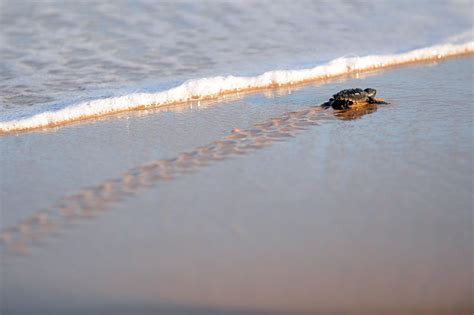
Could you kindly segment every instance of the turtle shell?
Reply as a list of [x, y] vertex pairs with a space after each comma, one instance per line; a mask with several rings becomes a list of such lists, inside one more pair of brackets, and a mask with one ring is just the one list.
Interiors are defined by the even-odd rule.
[[355, 88], [357, 89], [349, 89], [343, 90], [333, 95], [334, 100], [347, 101], [360, 102], [367, 101], [368, 97], [367, 93], [363, 90], [359, 88]]

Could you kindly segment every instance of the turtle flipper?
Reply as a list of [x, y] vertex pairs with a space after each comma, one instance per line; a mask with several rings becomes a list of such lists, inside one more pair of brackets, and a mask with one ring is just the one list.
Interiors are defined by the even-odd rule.
[[336, 110], [347, 110], [352, 108], [353, 102], [349, 100], [335, 100], [332, 104], [332, 108]]
[[385, 101], [384, 99], [378, 98], [369, 98], [370, 102], [370, 103], [375, 104], [390, 104], [390, 103]]
[[331, 107], [336, 110], [343, 110], [350, 109], [352, 106], [353, 102], [348, 100], [343, 100], [331, 98], [329, 101], [324, 103], [320, 105], [323, 109], [327, 109]]
[[334, 101], [334, 99], [330, 99], [330, 100], [320, 105], [320, 107], [324, 108], [322, 109], [327, 109], [331, 107], [332, 107], [332, 105]]

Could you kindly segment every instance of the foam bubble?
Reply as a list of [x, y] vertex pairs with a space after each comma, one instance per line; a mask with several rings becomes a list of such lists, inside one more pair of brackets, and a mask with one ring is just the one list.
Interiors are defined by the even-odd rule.
[[43, 107], [3, 114], [0, 120], [0, 134], [24, 130], [62, 125], [69, 122], [101, 116], [124, 111], [166, 106], [188, 101], [213, 98], [223, 94], [254, 89], [264, 88], [301, 83], [307, 81], [330, 78], [345, 74], [365, 71], [410, 63], [446, 58], [451, 56], [474, 53], [474, 40], [463, 44], [442, 44], [415, 50], [400, 54], [382, 55], [371, 55], [363, 57], [345, 57], [336, 59], [326, 64], [320, 65], [313, 68], [296, 70], [280, 70], [270, 71], [254, 77], [220, 76], [190, 80], [176, 87], [156, 93], [133, 93], [120, 96], [90, 100], [64, 105], [56, 104]]

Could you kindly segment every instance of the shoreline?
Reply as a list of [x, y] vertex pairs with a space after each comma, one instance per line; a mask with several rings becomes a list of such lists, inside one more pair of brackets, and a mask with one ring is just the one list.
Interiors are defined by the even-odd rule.
[[[0, 259], [5, 270], [5, 298], [12, 310], [20, 310], [27, 299], [34, 310], [49, 305], [58, 305], [72, 311], [83, 305], [98, 313], [95, 302], [113, 299], [104, 311], [114, 309], [118, 297], [129, 305], [148, 302], [157, 309], [170, 300], [197, 310], [199, 306], [301, 311], [320, 306], [334, 312], [353, 309], [408, 312], [415, 309], [432, 310], [465, 310], [470, 304], [469, 294], [470, 220], [472, 181], [471, 103], [464, 101], [472, 97], [470, 66], [472, 59], [462, 59], [434, 66], [418, 66], [354, 78], [330, 82], [315, 89], [315, 84], [293, 91], [282, 89], [196, 107], [184, 106], [152, 115], [136, 113], [127, 115], [128, 119], [111, 119], [41, 135], [31, 133], [2, 139], [3, 186], [4, 228], [0, 232]], [[348, 121], [335, 117], [335, 111], [305, 110], [334, 90], [359, 84], [378, 87], [381, 96], [392, 102], [359, 119]], [[405, 276], [417, 274], [409, 282]], [[212, 297], [217, 287], [220, 295]]]
[[[220, 161], [247, 154], [269, 147], [278, 142], [285, 141], [299, 134], [302, 130], [319, 125], [327, 119], [326, 111], [315, 105], [287, 112], [275, 117], [260, 121], [247, 128], [233, 128], [230, 133], [207, 144], [195, 147], [188, 151], [181, 152], [174, 157], [147, 161], [124, 171], [120, 176], [114, 177], [67, 195], [51, 204], [47, 211], [43, 210], [36, 211], [22, 220], [16, 225], [6, 227], [0, 230], [0, 245], [6, 245], [12, 253], [26, 253], [27, 244], [38, 240], [50, 233], [54, 233], [56, 229], [72, 220], [80, 220], [100, 216], [111, 204], [120, 203], [124, 196], [146, 190], [160, 182], [165, 182], [200, 170]], [[334, 119], [351, 120], [376, 112], [378, 106], [373, 107], [365, 107], [361, 110], [356, 109], [349, 111], [334, 111]], [[240, 94], [239, 99], [265, 89], [256, 89]], [[299, 86], [303, 89], [315, 81], [308, 82], [292, 85], [293, 89]], [[30, 241], [19, 244], [15, 243], [23, 238]], [[363, 71], [368, 73], [381, 72], [379, 70]], [[408, 65], [391, 66], [397, 69]], [[25, 229], [27, 234], [21, 235]], [[119, 115], [114, 113], [106, 116]], [[461, 58], [457, 56], [448, 59]], [[326, 80], [331, 81], [336, 78], [331, 78]], [[340, 75], [344, 78], [349, 75]], [[279, 86], [275, 88], [285, 88]]]
[[[259, 86], [224, 90], [218, 93], [205, 95], [201, 97], [190, 95], [187, 99], [181, 100], [173, 100], [173, 96], [165, 95], [171, 98], [171, 101], [155, 102], [122, 108], [118, 105], [118, 107], [106, 108], [104, 112], [80, 114], [75, 117], [70, 113], [66, 114], [67, 119], [56, 121], [49, 121], [47, 117], [42, 117], [38, 121], [32, 124], [27, 121], [42, 115], [51, 115], [68, 109], [67, 107], [54, 111], [49, 111], [38, 113], [20, 120], [14, 120], [0, 122], [0, 137], [16, 133], [33, 131], [41, 129], [56, 128], [82, 121], [92, 120], [102, 117], [110, 116], [127, 112], [163, 108], [187, 104], [191, 102], [215, 100], [223, 96], [243, 93], [245, 94], [259, 92], [263, 90], [279, 88], [304, 86], [312, 83], [323, 82], [327, 80], [341, 78], [362, 73], [368, 73], [408, 66], [433, 62], [441, 62], [453, 59], [474, 57], [474, 45], [471, 41], [470, 43], [457, 46], [466, 46], [462, 51], [448, 52], [443, 55], [439, 53], [431, 56], [419, 56], [405, 61], [401, 61], [390, 63], [377, 63], [371, 66], [360, 68], [355, 67], [357, 66], [344, 65], [345, 69], [344, 73], [327, 74], [285, 83], [272, 83]], [[107, 98], [84, 103], [86, 108], [90, 111], [91, 103], [114, 99], [116, 104], [125, 99], [129, 100], [130, 96], [122, 96], [120, 97]], [[157, 95], [168, 94], [174, 90], [186, 88], [186, 84], [198, 83], [201, 80], [211, 80], [214, 78], [205, 78], [194, 81], [190, 81], [172, 89], [156, 93]], [[341, 59], [339, 58], [328, 63], [311, 69], [295, 70], [298, 72], [313, 70], [330, 66], [333, 63]], [[404, 56], [433, 48], [429, 47], [408, 52], [398, 55], [400, 59]], [[387, 54], [380, 56], [369, 56], [357, 58], [388, 58]], [[271, 74], [276, 73], [281, 71], [273, 71], [262, 74], [256, 78]], [[235, 79], [254, 79], [247, 77], [225, 77]], [[153, 97], [150, 95], [145, 95], [145, 97]], [[82, 102], [77, 107], [81, 106]]]

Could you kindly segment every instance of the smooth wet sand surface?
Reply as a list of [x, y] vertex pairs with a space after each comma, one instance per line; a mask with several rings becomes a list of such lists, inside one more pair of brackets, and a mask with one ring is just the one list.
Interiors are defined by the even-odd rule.
[[[2, 174], [2, 313], [11, 314], [158, 314], [292, 314], [299, 312], [322, 314], [442, 313], [447, 314], [472, 313], [472, 266], [473, 116], [472, 59], [466, 58], [436, 64], [404, 68], [298, 88], [274, 90], [163, 111], [131, 113], [45, 132], [21, 134], [0, 138]], [[390, 103], [356, 120], [354, 113], [339, 114], [310, 107], [324, 102], [331, 94], [347, 87], [374, 87]]]

